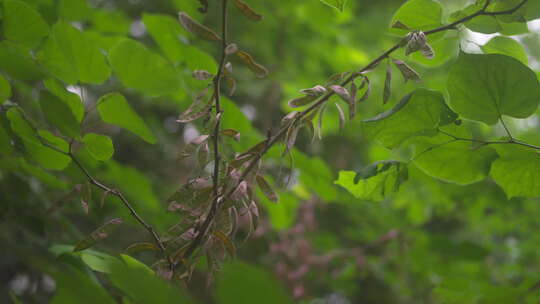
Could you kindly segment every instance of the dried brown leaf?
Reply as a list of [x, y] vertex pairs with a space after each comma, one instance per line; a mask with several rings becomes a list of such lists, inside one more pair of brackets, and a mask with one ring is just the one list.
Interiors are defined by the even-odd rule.
[[243, 1], [239, 0], [234, 0], [234, 4], [242, 14], [252, 21], [259, 21], [263, 19], [263, 16], [254, 11], [248, 4]]
[[262, 78], [268, 75], [268, 70], [263, 66], [256, 62], [250, 54], [244, 51], [238, 51], [236, 54], [249, 69], [254, 73], [256, 77], [261, 78]]
[[220, 41], [221, 39], [216, 33], [209, 28], [199, 23], [190, 17], [187, 13], [183, 12], [179, 12], [179, 20], [182, 25], [185, 29], [193, 34], [198, 36], [206, 40], [215, 41]]
[[259, 187], [265, 196], [272, 202], [277, 202], [278, 200], [278, 196], [277, 194], [272, 188], [268, 182], [262, 175], [258, 174], [257, 176], [256, 174], [256, 180]]

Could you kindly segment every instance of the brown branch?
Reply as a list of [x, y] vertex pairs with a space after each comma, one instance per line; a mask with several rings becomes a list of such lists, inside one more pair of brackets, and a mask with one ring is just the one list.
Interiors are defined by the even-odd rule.
[[221, 158], [219, 150], [219, 146], [220, 124], [222, 112], [220, 105], [220, 98], [221, 80], [227, 55], [226, 51], [227, 45], [227, 21], [228, 17], [227, 10], [228, 0], [222, 0], [222, 10], [221, 14], [222, 22], [222, 34], [221, 57], [217, 73], [213, 79], [214, 85], [215, 110], [216, 116], [216, 124], [213, 132], [214, 160], [214, 168], [212, 176], [213, 182], [213, 201], [204, 221], [201, 226], [197, 228], [197, 235], [184, 254], [184, 258], [189, 258], [193, 253], [202, 242], [218, 211], [219, 204], [221, 201], [219, 193], [219, 184], [220, 164]]
[[[219, 203], [228, 200], [259, 162], [272, 146], [281, 140], [281, 139], [287, 132], [289, 125], [280, 129], [275, 135], [268, 139], [265, 148], [257, 154], [244, 171], [234, 187], [230, 188], [223, 196], [214, 198], [214, 203], [211, 211], [207, 216], [201, 230], [186, 252], [183, 257], [187, 259], [191, 256], [197, 247], [202, 241], [211, 222], [218, 212]], [[492, 0], [488, 0], [482, 9], [470, 15], [464, 17], [450, 24], [431, 30], [424, 32], [425, 36], [452, 29], [455, 29], [456, 25], [466, 22], [478, 16], [485, 15], [493, 16], [498, 15], [512, 14], [525, 4], [529, 0], [524, 0], [514, 8], [508, 10], [497, 12], [487, 12], [486, 10]], [[382, 61], [389, 57], [394, 52], [402, 47], [401, 40], [357, 72], [353, 73], [346, 78], [340, 85], [345, 86], [353, 81], [364, 73], [375, 67]], [[317, 109], [331, 98], [335, 94], [334, 91], [330, 91], [305, 110], [301, 112], [295, 117], [295, 121], [298, 121]], [[513, 142], [516, 144], [526, 145], [523, 143]], [[223, 0], [225, 5], [227, 0]]]
[[65, 154], [71, 158], [71, 159], [76, 165], [84, 174], [86, 176], [90, 183], [102, 190], [114, 196], [116, 196], [129, 211], [132, 217], [144, 227], [149, 233], [165, 258], [166, 258], [172, 270], [173, 264], [171, 258], [167, 255], [165, 246], [157, 233], [152, 226], [145, 222], [141, 216], [137, 212], [121, 192], [113, 188], [110, 188], [94, 178], [89, 172], [75, 156], [72, 151], [71, 145], [70, 143], [69, 152]]
[[107, 186], [96, 179], [89, 172], [76, 157], [72, 150], [72, 141], [69, 146], [69, 151], [64, 151], [55, 146], [50, 144], [42, 138], [40, 136], [39, 138], [42, 144], [56, 151], [69, 157], [73, 162], [83, 173], [90, 183], [100, 189], [114, 196], [116, 196], [129, 211], [132, 217], [146, 229], [152, 237], [163, 255], [167, 260], [171, 269], [173, 268], [173, 263], [170, 257], [166, 254], [166, 249], [161, 239], [157, 233], [152, 226], [147, 223], [143, 219], [136, 211], [133, 207], [121, 192], [113, 188]]

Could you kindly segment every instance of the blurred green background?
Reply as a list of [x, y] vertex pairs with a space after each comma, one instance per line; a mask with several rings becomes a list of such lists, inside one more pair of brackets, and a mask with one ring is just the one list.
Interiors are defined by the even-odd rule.
[[[169, 288], [136, 267], [118, 270], [112, 261], [134, 242], [151, 241], [146, 231], [136, 224], [119, 202], [109, 196], [100, 208], [101, 193], [94, 189], [88, 200], [88, 215], [80, 204], [82, 194], [72, 189], [86, 180], [72, 163], [62, 166], [62, 159], [30, 157], [29, 151], [21, 152], [19, 141], [0, 146], [0, 302], [42, 303], [46, 302], [69, 303], [103, 303], [108, 296], [125, 303], [181, 303], [185, 293], [202, 303], [540, 303], [540, 294], [535, 294], [539, 263], [540, 198], [509, 198], [490, 178], [464, 186], [435, 179], [413, 165], [409, 166], [409, 180], [395, 193], [378, 202], [358, 199], [335, 183], [341, 170], [357, 171], [374, 162], [392, 159], [408, 162], [412, 156], [410, 149], [390, 150], [362, 133], [361, 121], [391, 108], [407, 93], [418, 87], [445, 91], [448, 69], [460, 50], [482, 52], [482, 46], [496, 35], [475, 33], [465, 28], [450, 32], [433, 44], [438, 57], [430, 61], [416, 54], [407, 60], [422, 76], [422, 82], [406, 82], [395, 72], [391, 100], [383, 106], [384, 67], [371, 73], [372, 97], [358, 107], [358, 116], [339, 131], [339, 113], [335, 107], [327, 107], [322, 130], [323, 140], [313, 140], [307, 128], [301, 131], [292, 159], [280, 157], [281, 147], [270, 151], [264, 166], [281, 198], [277, 205], [260, 196], [260, 226], [247, 241], [238, 243], [237, 259], [225, 264], [209, 288], [204, 266], [198, 267], [184, 292]], [[97, 178], [124, 192], [140, 214], [162, 232], [179, 220], [177, 214], [167, 212], [167, 198], [181, 185], [200, 172], [194, 159], [179, 161], [177, 157], [189, 141], [203, 132], [199, 123], [179, 124], [175, 120], [207, 83], [192, 79], [192, 70], [217, 71], [218, 44], [200, 40], [185, 31], [175, 19], [181, 10], [219, 32], [219, 1], [211, 0], [208, 14], [198, 13], [198, 0], [3, 0], [1, 19], [0, 70], [10, 89], [0, 101], [0, 123], [8, 131], [7, 109], [18, 104], [39, 128], [49, 128], [37, 97], [40, 91], [54, 86], [54, 77], [63, 93], [83, 102], [86, 115], [81, 130], [111, 136], [114, 144], [114, 157], [104, 162], [93, 160], [83, 148], [80, 157]], [[321, 84], [332, 74], [359, 69], [398, 41], [388, 29], [393, 16], [404, 0], [349, 0], [342, 13], [317, 0], [253, 0], [248, 3], [265, 18], [259, 23], [250, 22], [231, 6], [229, 38], [271, 71], [268, 77], [259, 80], [235, 58], [231, 60], [237, 82], [236, 94], [224, 100], [224, 128], [235, 128], [242, 133], [240, 142], [228, 141], [228, 155], [245, 150], [263, 138], [268, 129], [277, 131], [282, 117], [292, 109], [286, 103], [299, 95], [298, 90]], [[95, 107], [100, 97], [110, 92], [120, 92], [149, 128], [131, 132], [101, 121]], [[537, 73], [540, 69], [540, 19], [499, 29], [521, 43], [516, 52]], [[87, 253], [69, 253], [71, 247], [106, 221], [120, 217], [125, 221]], [[516, 137], [540, 144], [540, 110], [533, 117], [505, 120]], [[76, 46], [48, 34], [59, 19], [83, 31]], [[489, 138], [505, 135], [503, 127], [471, 123], [471, 128], [477, 136]], [[17, 21], [7, 15], [8, 6], [22, 5], [41, 16], [42, 24], [24, 14]], [[462, 0], [441, 0], [444, 21], [471, 1]], [[110, 59], [100, 71], [100, 60], [87, 62], [89, 55], [82, 51], [97, 48]], [[149, 266], [155, 259], [151, 252], [131, 255]], [[57, 48], [72, 48], [72, 54], [59, 61], [55, 56]], [[127, 37], [141, 43], [124, 50], [117, 46]], [[17, 29], [28, 29], [33, 38], [18, 36]], [[122, 262], [138, 263], [123, 255]], [[394, 57], [405, 59], [401, 52]]]

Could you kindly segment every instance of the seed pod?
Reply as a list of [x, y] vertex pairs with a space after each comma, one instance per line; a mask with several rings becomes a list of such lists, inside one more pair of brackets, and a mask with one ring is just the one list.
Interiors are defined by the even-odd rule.
[[255, 12], [249, 5], [244, 2], [240, 0], [234, 0], [234, 4], [239, 11], [245, 16], [249, 19], [253, 21], [259, 21], [263, 19], [263, 16]]
[[182, 25], [185, 29], [191, 33], [200, 37], [206, 40], [213, 41], [220, 41], [221, 39], [216, 33], [209, 28], [197, 22], [193, 19], [185, 12], [179, 12], [179, 20]]
[[257, 63], [249, 53], [242, 51], [238, 51], [236, 54], [258, 78], [262, 78], [268, 75], [268, 70], [263, 66]]

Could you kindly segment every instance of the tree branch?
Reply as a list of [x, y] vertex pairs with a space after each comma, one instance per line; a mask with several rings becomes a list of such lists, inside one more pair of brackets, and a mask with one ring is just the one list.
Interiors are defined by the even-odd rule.
[[[204, 237], [210, 224], [219, 211], [219, 202], [227, 201], [237, 189], [273, 145], [280, 141], [283, 136], [287, 133], [288, 126], [283, 126], [275, 135], [268, 139], [264, 149], [257, 154], [244, 171], [234, 187], [230, 188], [223, 196], [214, 198], [214, 203], [199, 233], [186, 252], [183, 257], [187, 259], [191, 256]], [[425, 36], [456, 28], [455, 26], [466, 22], [478, 16], [485, 15], [489, 15], [493, 16], [498, 15], [512, 14], [526, 3], [529, 0], [523, 0], [519, 5], [509, 10], [498, 12], [485, 12], [490, 1], [480, 10], [470, 15], [464, 17], [450, 24], [431, 30], [424, 32]], [[389, 57], [394, 52], [402, 47], [401, 41], [393, 46], [379, 56], [357, 72], [353, 73], [346, 78], [340, 85], [345, 86], [355, 80], [355, 79], [376, 66], [382, 61]], [[295, 117], [296, 121], [300, 120], [318, 108], [326, 102], [335, 94], [334, 91], [330, 91], [305, 110], [301, 112]], [[512, 143], [524, 145], [523, 143], [514, 142]], [[223, 0], [225, 6], [227, 0]], [[224, 12], [223, 17], [227, 16]]]
[[212, 176], [213, 182], [213, 200], [210, 208], [202, 225], [196, 229], [197, 233], [196, 237], [186, 250], [184, 254], [184, 258], [190, 257], [202, 241], [213, 221], [218, 211], [218, 208], [221, 201], [219, 190], [219, 184], [220, 164], [221, 158], [219, 148], [220, 123], [222, 112], [220, 105], [221, 90], [221, 80], [227, 55], [226, 51], [227, 45], [227, 21], [228, 17], [227, 10], [228, 0], [222, 0], [222, 10], [221, 14], [222, 22], [222, 34], [221, 57], [217, 73], [213, 80], [214, 84], [215, 111], [216, 115], [216, 124], [213, 132], [214, 164], [214, 168]]

